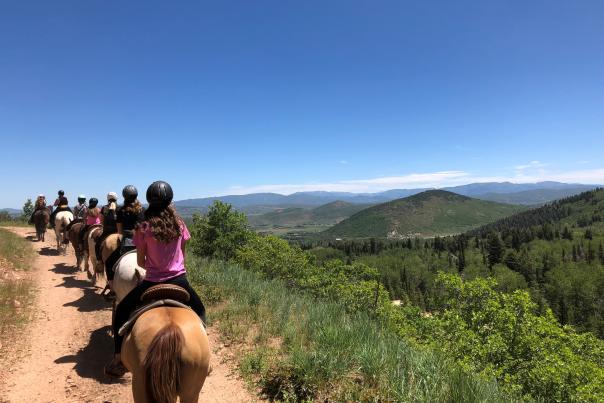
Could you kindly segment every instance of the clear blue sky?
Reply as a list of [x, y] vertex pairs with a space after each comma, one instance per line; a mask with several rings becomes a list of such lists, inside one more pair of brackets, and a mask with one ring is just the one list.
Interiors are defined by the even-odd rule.
[[604, 184], [604, 1], [445, 1], [435, 2], [381, 1], [142, 1], [4, 1], [0, 6], [0, 122], [2, 187], [0, 207], [21, 207], [25, 198], [63, 188], [73, 200], [76, 193], [99, 196], [131, 182], [143, 190], [153, 180], [161, 178], [172, 182], [178, 198], [269, 190], [287, 193], [307, 189], [368, 191], [428, 185], [439, 186], [482, 180], [530, 181], [545, 179]]

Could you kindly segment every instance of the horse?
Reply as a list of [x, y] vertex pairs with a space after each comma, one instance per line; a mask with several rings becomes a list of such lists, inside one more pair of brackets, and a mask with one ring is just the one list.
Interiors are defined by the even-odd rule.
[[[129, 334], [125, 337], [121, 352], [122, 362], [132, 374], [132, 389], [134, 402], [176, 402], [177, 396], [182, 403], [197, 402], [202, 388], [209, 371], [210, 350], [206, 332], [198, 316], [190, 309], [178, 307], [160, 306], [144, 312], [136, 321]], [[145, 270], [137, 266], [137, 255], [135, 251], [123, 255], [116, 265], [114, 284], [117, 302], [121, 301], [137, 284], [140, 279], [144, 278]]]
[[81, 242], [80, 233], [84, 228], [86, 224], [82, 221], [73, 224], [68, 231], [68, 237], [71, 242], [73, 246], [76, 257], [76, 263], [77, 269], [81, 271], [82, 267], [81, 265], [85, 255], [83, 242]]
[[50, 213], [47, 208], [43, 208], [36, 211], [33, 215], [33, 220], [35, 225], [36, 231], [37, 241], [45, 241], [45, 233], [50, 220]]
[[[99, 265], [96, 256], [96, 251], [95, 246], [98, 239], [102, 234], [103, 230], [102, 225], [98, 224], [89, 227], [84, 237], [84, 253], [85, 269], [87, 273], [88, 278], [91, 279], [93, 284], [95, 284], [99, 276], [103, 274], [102, 265], [100, 272], [98, 271]], [[93, 270], [93, 274], [90, 273], [89, 267], [89, 259]]]
[[[100, 267], [94, 270], [97, 272], [102, 272], [108, 259], [120, 248], [122, 239], [122, 235], [115, 233], [107, 236], [103, 242], [100, 247], [101, 255]], [[102, 295], [111, 288], [112, 284], [109, 283], [108, 279], [104, 290], [100, 293]]]
[[61, 211], [56, 214], [55, 219], [55, 232], [57, 244], [57, 250], [59, 253], [66, 254], [67, 244], [70, 242], [65, 233], [65, 230], [68, 224], [74, 219], [73, 214], [69, 211]]

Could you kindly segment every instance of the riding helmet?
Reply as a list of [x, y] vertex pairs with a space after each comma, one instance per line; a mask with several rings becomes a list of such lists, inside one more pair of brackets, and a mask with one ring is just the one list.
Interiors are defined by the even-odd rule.
[[82, 194], [80, 194], [77, 199], [78, 199], [78, 201], [83, 203], [84, 202], [86, 201], [86, 196]]
[[173, 198], [173, 191], [171, 187], [167, 182], [163, 181], [156, 181], [151, 184], [148, 188], [146, 194], [146, 198], [150, 206], [164, 207], [169, 205]]
[[44, 194], [40, 194], [39, 193], [38, 198], [45, 198]]
[[132, 185], [128, 185], [123, 188], [122, 193], [125, 202], [132, 202], [136, 199], [138, 195], [138, 191], [136, 187]]
[[107, 200], [110, 201], [117, 201], [118, 196], [117, 195], [115, 192], [109, 192], [107, 195]]
[[92, 198], [89, 200], [89, 204], [88, 207], [92, 209], [93, 208], [97, 207], [98, 203], [98, 199], [96, 198]]
[[63, 190], [59, 190], [58, 192], [58, 196], [64, 196], [64, 191]]

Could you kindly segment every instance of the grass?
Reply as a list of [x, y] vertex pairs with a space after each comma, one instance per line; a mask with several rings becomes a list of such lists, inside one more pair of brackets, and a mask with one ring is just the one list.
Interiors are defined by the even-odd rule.
[[29, 243], [22, 238], [3, 228], [0, 228], [0, 339], [15, 339], [15, 329], [27, 321], [29, 314], [29, 308], [33, 299], [33, 286], [26, 273], [31, 267], [35, 254]]
[[256, 385], [267, 398], [285, 401], [305, 401], [318, 400], [341, 401], [464, 402], [511, 401], [498, 388], [495, 382], [464, 372], [442, 355], [410, 346], [394, 334], [381, 328], [374, 319], [365, 314], [349, 315], [342, 306], [313, 298], [290, 289], [282, 281], [263, 279], [236, 266], [219, 262], [212, 262], [192, 257], [189, 261], [189, 278], [200, 291], [202, 298], [209, 306], [209, 318], [235, 346], [242, 374]]

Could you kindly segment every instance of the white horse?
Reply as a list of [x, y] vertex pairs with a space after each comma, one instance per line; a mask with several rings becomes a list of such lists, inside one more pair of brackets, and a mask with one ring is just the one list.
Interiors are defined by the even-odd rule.
[[65, 255], [67, 250], [68, 236], [65, 231], [68, 224], [72, 222], [74, 218], [72, 213], [69, 211], [61, 211], [56, 214], [55, 219], [55, 232], [57, 244], [57, 251]]
[[113, 290], [116, 295], [116, 304], [120, 302], [129, 292], [135, 288], [140, 281], [145, 278], [146, 270], [137, 265], [137, 256], [136, 249], [121, 256], [115, 265], [115, 273], [113, 283]]

